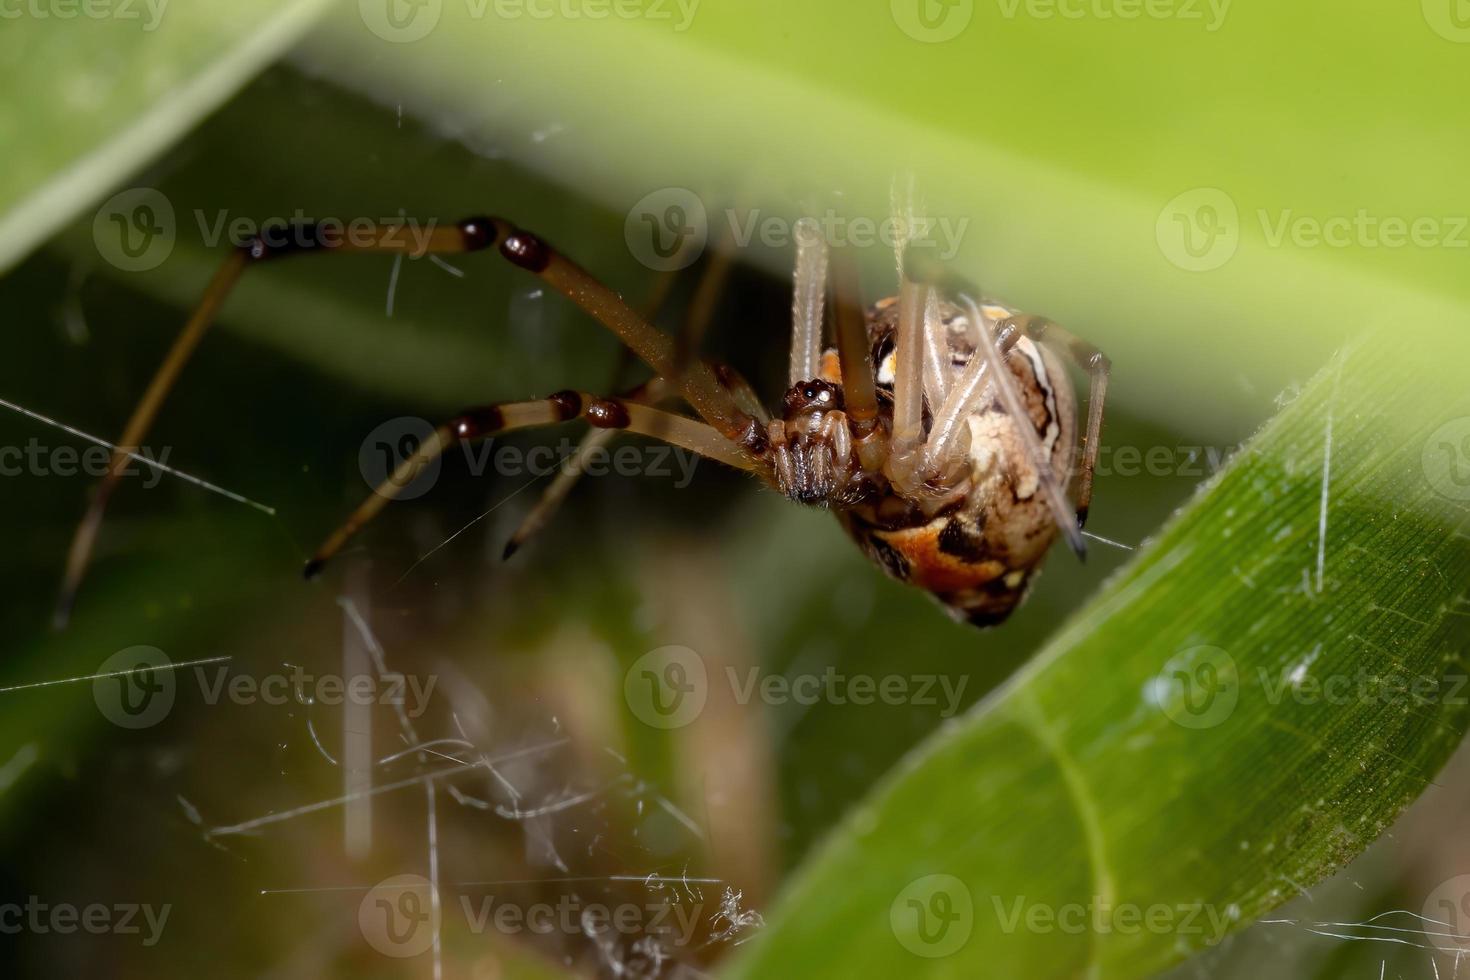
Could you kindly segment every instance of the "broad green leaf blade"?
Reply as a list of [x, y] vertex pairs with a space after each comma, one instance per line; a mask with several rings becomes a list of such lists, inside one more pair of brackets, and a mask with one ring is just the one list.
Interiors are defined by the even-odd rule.
[[167, 0], [130, 4], [64, 5], [30, 4], [6, 20], [0, 52], [0, 87], [19, 96], [0, 103], [0, 145], [6, 146], [6, 166], [0, 176], [0, 271], [7, 268], [189, 130], [290, 45], [312, 24], [330, 0], [254, 0], [248, 4], [203, 0], [172, 4]]
[[[956, 236], [953, 267], [1024, 307], [1051, 315], [1105, 348], [1118, 366], [1118, 403], [1222, 439], [1241, 419], [1258, 420], [1266, 396], [1316, 369], [1350, 332], [1393, 319], [1421, 343], [1438, 343], [1466, 296], [1456, 202], [1464, 137], [1428, 121], [1465, 74], [1460, 51], [1412, 9], [1397, 13], [1386, 31], [1375, 11], [1233, 10], [1218, 32], [1183, 15], [1136, 34], [1121, 21], [1040, 19], [977, 5], [971, 25], [945, 43], [924, 44], [906, 34], [887, 5], [791, 5], [762, 0], [735, 8], [699, 5], [684, 28], [675, 3], [658, 4], [665, 17], [586, 19], [497, 16], [497, 4], [402, 5], [404, 17], [430, 29], [420, 37], [375, 32], [360, 4], [345, 4], [292, 55], [317, 77], [364, 92], [379, 104], [375, 116], [329, 92], [330, 105], [303, 112], [295, 91], [253, 87], [232, 119], [234, 148], [205, 166], [210, 182], [181, 198], [171, 179], [159, 183], [178, 213], [179, 248], [160, 269], [130, 276], [140, 288], [185, 306], [193, 302], [219, 251], [197, 246], [190, 208], [259, 219], [293, 213], [377, 218], [390, 213], [451, 222], [467, 211], [500, 211], [543, 232], [620, 288], [642, 289], [623, 221], [647, 195], [672, 186], [698, 190], [711, 235], [733, 231], [724, 209], [738, 201], [781, 223], [810, 201], [870, 222], [887, 219], [892, 176], [913, 172], [935, 218]], [[397, 329], [382, 315], [388, 261], [367, 265], [363, 307], [312, 317], [309, 331], [281, 311], [326, 304], [316, 270], [262, 273], [225, 311], [222, 322], [379, 390], [408, 390], [449, 403], [484, 390], [461, 346], [437, 355], [450, 316], [422, 317]], [[1417, 72], [1389, 91], [1321, 43], [1272, 64], [1272, 85], [1260, 85], [1259, 55], [1324, 16], [1345, 46], [1385, 46]], [[1176, 237], [1215, 199], [1184, 191], [1222, 189], [1238, 216], [1197, 272]], [[1361, 208], [1371, 228], [1340, 247], [1296, 232], [1346, 218], [1354, 229]], [[738, 257], [789, 275], [790, 252], [753, 235]], [[892, 257], [881, 243], [863, 251], [872, 296], [892, 288]], [[1428, 244], [1386, 245], [1379, 223], [1428, 221]], [[1382, 133], [1435, 132], [1435, 146], [1385, 153]], [[76, 228], [67, 252], [96, 259], [90, 226]], [[391, 349], [402, 370], [388, 373], [360, 352]], [[412, 118], [483, 156], [441, 148]], [[1296, 125], [1296, 118], [1330, 119], [1336, 138]], [[422, 325], [435, 334], [410, 354], [400, 345]], [[1163, 83], [1159, 59], [1192, 84]], [[562, 192], [545, 194], [525, 174]]]
[[1445, 850], [1456, 845], [1454, 831], [1464, 810], [1464, 762], [1469, 758], [1462, 749], [1394, 827], [1363, 854], [1329, 879], [1213, 949], [1160, 976], [1159, 980], [1187, 980], [1206, 976], [1213, 980], [1256, 980], [1261, 977], [1289, 976], [1301, 980], [1335, 980], [1342, 977], [1420, 977], [1453, 977], [1457, 959], [1464, 960], [1457, 903], [1439, 901], [1464, 890], [1454, 870], [1460, 864]]
[[1389, 341], [1372, 341], [1339, 358], [1009, 685], [910, 757], [813, 857], [732, 976], [1148, 976], [1301, 892], [1366, 847], [1425, 785], [1461, 738], [1466, 722], [1463, 643], [1470, 558], [1462, 441], [1470, 432], [1470, 400], [1448, 372], [1400, 355]]
[[[712, 233], [727, 227], [724, 208], [743, 202], [781, 223], [808, 207], [877, 222], [889, 217], [889, 183], [897, 173], [913, 172], [928, 201], [927, 215], [959, 230], [953, 265], [997, 294], [1085, 333], [1122, 365], [1169, 365], [1142, 384], [1120, 383], [1117, 397], [1154, 416], [1255, 417], [1241, 407], [1315, 370], [1348, 334], [1394, 310], [1403, 329], [1434, 342], [1466, 299], [1460, 163], [1470, 145], [1464, 130], [1444, 125], [1468, 76], [1463, 39], [1436, 2], [1399, 7], [1165, 2], [1139, 6], [1087, 5], [1079, 16], [1051, 3], [788, 2], [686, 3], [644, 1], [637, 16], [532, 16], [529, 4], [421, 4], [408, 31], [374, 30], [355, 9], [325, 22], [295, 57], [312, 69], [435, 124], [470, 145], [533, 168], [621, 212], [666, 216], [655, 193], [673, 186], [698, 192]], [[874, 292], [892, 284], [892, 258], [879, 246], [864, 248]], [[742, 253], [788, 275], [789, 251], [761, 248], [759, 234]], [[1364, 64], [1413, 64], [1390, 85]], [[485, 207], [518, 213], [516, 201], [487, 188]], [[940, 22], [930, 31], [915, 23], [916, 9]], [[1418, 242], [1401, 232], [1423, 219]]]

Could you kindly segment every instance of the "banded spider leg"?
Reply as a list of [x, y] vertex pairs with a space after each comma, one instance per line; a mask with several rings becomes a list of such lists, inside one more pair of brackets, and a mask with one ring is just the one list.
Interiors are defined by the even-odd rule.
[[[739, 401], [708, 363], [695, 359], [681, 366], [674, 342], [639, 315], [618, 294], [536, 236], [498, 217], [473, 217], [447, 227], [434, 227], [424, 245], [425, 253], [460, 254], [493, 249], [511, 263], [532, 273], [582, 308], [662, 377], [700, 416], [702, 423], [674, 416], [665, 419], [642, 406], [581, 395], [575, 415], [597, 406], [595, 413], [609, 426], [626, 414], [630, 431], [654, 425], [685, 440], [689, 449], [703, 448], [746, 469], [758, 468], [755, 461], [765, 439], [759, 419], [740, 408]], [[363, 240], [328, 239], [313, 228], [300, 228], [285, 247], [270, 245], [273, 236], [261, 235], [231, 253], [221, 265], [134, 409], [111, 457], [108, 472], [99, 483], [71, 542], [55, 617], [58, 627], [66, 623], [95, 545], [107, 503], [123, 475], [131, 452], [135, 452], [191, 357], [245, 270], [263, 262], [305, 253], [352, 252], [410, 254], [414, 247], [391, 226], [378, 226]], [[551, 420], [564, 409], [541, 402], [503, 406], [503, 420], [515, 426]]]
[[[584, 473], [589, 457], [605, 449], [617, 437], [617, 430], [591, 428], [563, 463], [559, 472], [507, 541], [501, 558], [508, 559], [546, 527]], [[726, 236], [716, 242], [694, 288], [688, 311], [681, 321], [675, 340], [676, 372], [698, 355], [699, 347], [728, 278], [733, 261], [732, 244]], [[769, 415], [748, 382], [727, 365], [711, 364], [720, 380], [729, 387], [739, 407], [763, 424], [769, 421]], [[669, 385], [660, 378], [622, 396], [657, 406], [670, 396]], [[660, 278], [647, 307], [647, 319], [654, 320], [667, 298], [674, 279], [674, 273], [665, 273]], [[624, 346], [615, 372], [614, 387], [631, 357], [631, 352]]]
[[599, 429], [624, 431], [649, 436], [741, 470], [763, 473], [762, 462], [707, 424], [644, 404], [667, 394], [667, 386], [661, 379], [628, 397], [605, 397], [568, 389], [540, 399], [497, 403], [468, 409], [438, 428], [383, 481], [327, 540], [307, 564], [305, 574], [311, 578], [359, 530], [382, 510], [428, 463], [458, 443], [486, 438], [504, 432], [581, 419]]

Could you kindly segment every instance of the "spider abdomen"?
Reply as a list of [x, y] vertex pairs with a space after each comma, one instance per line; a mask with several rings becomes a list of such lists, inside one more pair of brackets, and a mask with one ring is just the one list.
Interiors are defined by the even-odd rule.
[[[993, 398], [969, 415], [958, 451], [965, 455], [945, 472], [961, 474], [950, 486], [925, 486], [919, 495], [904, 495], [890, 485], [881, 494], [840, 512], [844, 527], [868, 557], [895, 578], [930, 592], [954, 617], [981, 626], [997, 625], [1023, 601], [1059, 530], [1042, 492], [1037, 465], [1011, 415]], [[1056, 478], [1065, 485], [1073, 463], [1076, 436], [1075, 393], [1061, 363], [1047, 348], [1022, 337], [1006, 360], [1034, 432]], [[868, 315], [880, 395], [891, 407], [892, 343], [897, 311], [893, 301], [882, 301]], [[976, 354], [969, 323], [957, 308], [944, 309], [955, 378]], [[986, 312], [998, 319], [1011, 315], [1010, 310], [990, 306]], [[935, 409], [926, 403], [926, 419]]]
[[1000, 555], [991, 553], [964, 515], [945, 515], [919, 526], [886, 530], [869, 525], [851, 512], [843, 514], [843, 525], [868, 556], [892, 577], [929, 592], [956, 617], [982, 626], [995, 625], [1005, 619], [1023, 599], [1036, 565], [1013, 568]]

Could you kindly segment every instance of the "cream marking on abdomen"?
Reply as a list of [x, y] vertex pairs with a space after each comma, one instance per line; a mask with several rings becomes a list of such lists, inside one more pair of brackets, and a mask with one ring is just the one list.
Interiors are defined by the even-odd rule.
[[1054, 389], [1041, 353], [1033, 341], [1028, 337], [1021, 337], [1018, 342], [1015, 349], [1025, 355], [1030, 361], [1037, 384], [1043, 393], [1045, 406], [1048, 414], [1048, 424], [1042, 443], [1049, 466], [1053, 458], [1055, 445], [1060, 433], [1060, 427]]

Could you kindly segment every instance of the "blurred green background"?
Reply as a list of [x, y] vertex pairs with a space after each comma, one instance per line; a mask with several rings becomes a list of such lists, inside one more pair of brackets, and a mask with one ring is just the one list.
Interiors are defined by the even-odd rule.
[[[398, 7], [406, 34], [372, 4], [171, 4], [157, 21], [19, 16], [0, 33], [0, 138], [9, 164], [0, 180], [0, 298], [11, 348], [0, 366], [0, 397], [112, 439], [221, 255], [204, 232], [221, 218], [453, 219], [489, 210], [536, 230], [633, 299], [657, 283], [626, 235], [638, 203], [672, 186], [696, 193], [717, 235], [728, 206], [786, 219], [811, 210], [886, 218], [894, 175], [914, 173], [929, 214], [965, 224], [953, 265], [1017, 305], [1049, 314], [1109, 351], [1116, 365], [1106, 442], [1165, 460], [1152, 467], [1115, 462], [1099, 479], [1092, 530], [1138, 546], [1343, 343], [1375, 327], [1398, 333], [1406, 357], [1460, 363], [1466, 326], [1465, 129], [1457, 123], [1470, 50], [1451, 4], [1164, 4], [1167, 15], [1119, 16], [1126, 4], [892, 3], [641, 3], [638, 17], [533, 17], [450, 1]], [[618, 347], [569, 304], [490, 255], [431, 263], [370, 256], [287, 262], [249, 274], [148, 437], [177, 467], [276, 508], [272, 518], [173, 479], [119, 491], [69, 630], [48, 625], [66, 546], [92, 481], [37, 471], [3, 479], [10, 521], [2, 685], [89, 675], [119, 649], [152, 644], [177, 662], [229, 656], [232, 675], [337, 671], [355, 636], [338, 596], [366, 610], [391, 665], [454, 690], [420, 725], [423, 739], [464, 736], [501, 754], [526, 807], [587, 796], [584, 804], [514, 819], [438, 794], [438, 852], [443, 880], [503, 883], [515, 902], [554, 899], [558, 878], [584, 876], [583, 899], [646, 902], [648, 874], [718, 879], [764, 910], [789, 871], [902, 756], [945, 721], [934, 705], [715, 704], [690, 728], [661, 733], [640, 722], [623, 699], [624, 672], [650, 650], [677, 644], [743, 672], [942, 675], [974, 705], [1021, 665], [1128, 557], [1098, 544], [1086, 566], [1056, 554], [1033, 597], [1003, 630], [981, 633], [948, 622], [926, 597], [878, 576], [826, 515], [793, 507], [744, 478], [702, 463], [687, 488], [650, 474], [585, 479], [546, 534], [505, 564], [499, 550], [547, 480], [474, 474], [452, 457], [428, 495], [392, 506], [322, 583], [301, 584], [299, 564], [367, 490], [358, 456], [379, 425], [407, 415], [436, 420], [470, 403], [609, 385]], [[108, 723], [88, 682], [0, 694], [0, 830], [5, 895], [174, 905], [165, 940], [152, 947], [123, 936], [20, 935], [18, 976], [428, 976], [424, 959], [378, 955], [357, 922], [364, 886], [428, 864], [424, 794], [412, 789], [375, 798], [371, 855], [347, 854], [340, 807], [214, 839], [201, 832], [340, 795], [343, 716], [335, 708], [205, 703], [191, 677], [165, 720], [138, 732]], [[1333, 923], [1408, 907], [1467, 864], [1450, 827], [1468, 792], [1461, 765], [1440, 778], [1406, 826], [1282, 918]], [[791, 252], [758, 244], [739, 249], [705, 346], [744, 370], [770, 404], [783, 388]], [[1388, 953], [1287, 926], [1258, 925], [1180, 975], [1369, 976]], [[578, 934], [493, 942], [447, 929], [446, 975], [502, 977], [649, 968], [629, 941], [613, 952]], [[168, 258], [143, 272], [120, 268], [105, 235], [108, 197], [130, 187], [156, 188], [175, 215]], [[4, 413], [0, 446], [73, 444], [56, 430]], [[862, 249], [870, 299], [891, 288], [892, 254]], [[1404, 947], [1388, 968], [1415, 977], [1454, 961]], [[1342, 247], [1312, 242], [1311, 229], [1364, 213]], [[1384, 245], [1382, 220], [1424, 223], [1421, 244]], [[701, 266], [680, 277], [660, 324], [673, 330]], [[372, 715], [378, 755], [402, 748], [392, 713]], [[706, 968], [745, 936], [712, 939], [689, 957]], [[378, 783], [412, 777], [417, 758], [381, 766]], [[522, 449], [562, 439], [562, 431], [497, 440]], [[459, 788], [492, 800], [493, 781], [479, 775]]]

